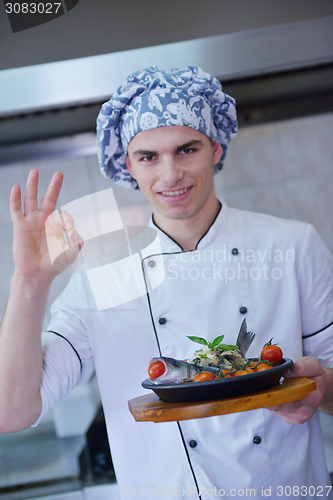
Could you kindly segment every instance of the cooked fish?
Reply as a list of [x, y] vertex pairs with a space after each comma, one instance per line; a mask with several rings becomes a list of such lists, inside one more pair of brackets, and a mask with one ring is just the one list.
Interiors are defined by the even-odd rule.
[[206, 344], [203, 348], [195, 352], [195, 358], [191, 361], [183, 361], [167, 357], [158, 357], [151, 359], [150, 366], [154, 363], [160, 361], [164, 366], [164, 373], [161, 365], [158, 370], [163, 373], [155, 378], [149, 378], [154, 384], [171, 383], [179, 383], [185, 380], [193, 380], [194, 376], [199, 373], [204, 371], [208, 371], [216, 375], [223, 370], [236, 370], [246, 362], [245, 355], [254, 338], [255, 334], [247, 331], [246, 319], [244, 319], [239, 332], [235, 349], [229, 350], [223, 350], [232, 348], [234, 346], [225, 345], [219, 344], [223, 336], [215, 338], [216, 346], [214, 342], [210, 344], [204, 339], [196, 337], [188, 337], [193, 341]]

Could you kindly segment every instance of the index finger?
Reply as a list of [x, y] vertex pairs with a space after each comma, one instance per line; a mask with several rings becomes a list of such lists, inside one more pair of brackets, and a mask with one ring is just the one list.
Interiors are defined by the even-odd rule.
[[56, 172], [53, 176], [45, 193], [41, 201], [40, 207], [40, 211], [44, 213], [49, 214], [55, 210], [63, 181], [63, 174], [60, 172]]

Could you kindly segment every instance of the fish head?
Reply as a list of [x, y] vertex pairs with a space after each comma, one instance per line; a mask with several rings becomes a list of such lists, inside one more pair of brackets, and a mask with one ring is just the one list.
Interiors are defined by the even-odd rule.
[[181, 381], [186, 378], [187, 374], [187, 370], [186, 366], [184, 362], [173, 358], [163, 357], [156, 357], [151, 360], [148, 368], [149, 378], [150, 381], [155, 384], [168, 383], [176, 383]]

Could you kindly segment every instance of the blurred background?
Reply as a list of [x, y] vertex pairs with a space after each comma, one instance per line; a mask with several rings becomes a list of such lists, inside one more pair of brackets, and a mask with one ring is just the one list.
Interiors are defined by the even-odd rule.
[[[95, 122], [100, 107], [129, 73], [154, 64], [165, 69], [197, 64], [221, 80], [225, 91], [236, 98], [240, 127], [237, 137], [231, 142], [223, 171], [215, 177], [217, 196], [230, 206], [310, 222], [316, 227], [329, 248], [333, 252], [332, 212], [333, 206], [333, 3], [329, 0], [275, 0], [169, 0], [163, 3], [152, 0], [93, 1], [80, 0], [74, 8], [51, 22], [13, 34], [4, 5], [0, 3], [0, 230], [1, 248], [0, 315], [4, 312], [13, 266], [11, 253], [12, 229], [8, 204], [10, 190], [14, 183], [24, 187], [29, 170], [36, 167], [40, 172], [40, 199], [54, 171], [61, 170], [65, 177], [59, 205], [112, 186], [125, 225], [144, 225], [150, 217], [150, 208], [141, 193], [117, 187], [102, 177], [98, 169]], [[0, 435], [0, 500], [47, 498], [72, 500], [117, 499], [119, 495], [107, 443], [97, 384], [94, 378], [87, 384], [74, 390], [38, 427], [15, 434]], [[333, 472], [333, 418], [320, 414], [329, 471]], [[48, 300], [48, 306], [68, 282], [69, 275], [63, 274], [54, 281]], [[46, 327], [49, 317], [48, 310], [44, 321]]]

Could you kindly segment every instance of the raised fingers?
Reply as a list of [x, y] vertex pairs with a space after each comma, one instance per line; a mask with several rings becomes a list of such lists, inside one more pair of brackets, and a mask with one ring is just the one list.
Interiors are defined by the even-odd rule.
[[38, 180], [39, 174], [38, 170], [34, 169], [29, 172], [28, 178], [26, 184], [26, 188], [24, 198], [24, 211], [25, 215], [34, 212], [38, 209], [37, 200]]
[[58, 199], [62, 184], [63, 180], [63, 174], [60, 172], [56, 172], [53, 176], [45, 193], [41, 201], [40, 207], [40, 211], [48, 214], [52, 213], [55, 209]]
[[23, 216], [21, 206], [21, 191], [20, 186], [16, 185], [12, 188], [10, 196], [10, 210], [11, 216], [13, 223]]

